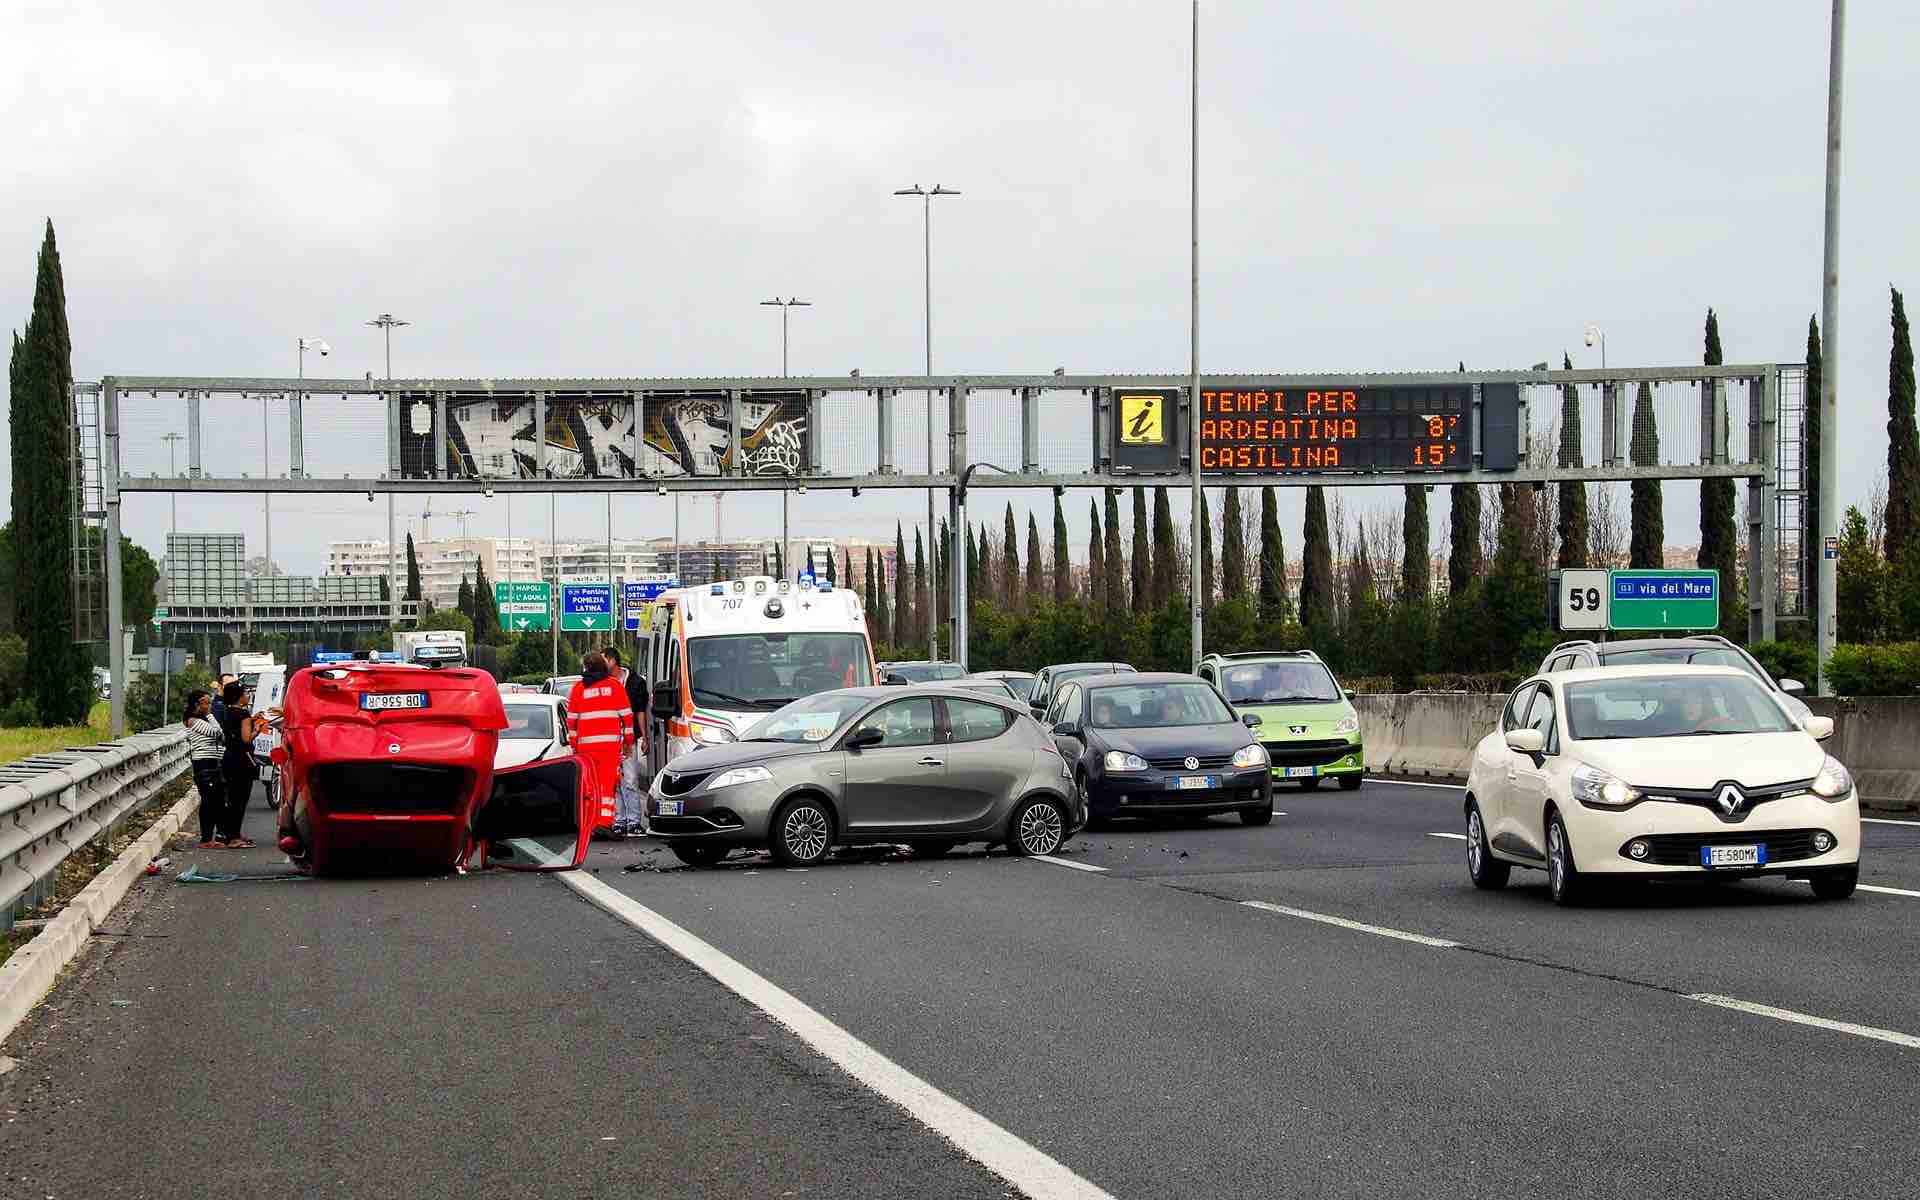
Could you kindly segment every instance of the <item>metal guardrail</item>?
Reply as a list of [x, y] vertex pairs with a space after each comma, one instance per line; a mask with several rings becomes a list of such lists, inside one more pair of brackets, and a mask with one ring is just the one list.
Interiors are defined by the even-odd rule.
[[44, 754], [0, 766], [0, 932], [10, 928], [17, 913], [45, 898], [62, 863], [75, 851], [146, 804], [162, 788], [180, 776], [189, 765], [186, 730], [174, 726], [95, 745]]

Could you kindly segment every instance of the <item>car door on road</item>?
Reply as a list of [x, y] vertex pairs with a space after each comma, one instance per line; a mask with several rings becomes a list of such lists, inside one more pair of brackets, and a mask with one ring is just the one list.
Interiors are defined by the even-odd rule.
[[1550, 777], [1551, 764], [1559, 751], [1554, 689], [1544, 681], [1533, 688], [1519, 727], [1536, 730], [1542, 735], [1543, 749], [1538, 757], [1509, 749], [1507, 804], [1513, 831], [1537, 853], [1544, 853], [1545, 808], [1551, 794]]
[[1009, 734], [1016, 719], [1012, 712], [996, 704], [948, 697], [942, 701], [947, 714], [947, 794], [952, 807], [947, 818], [957, 824], [978, 824], [992, 807], [1021, 784], [1032, 771], [1032, 748]]
[[874, 829], [936, 821], [950, 805], [945, 800], [947, 747], [940, 743], [935, 698], [928, 696], [902, 698], [880, 705], [856, 721], [849, 738], [873, 728], [882, 734], [878, 744], [845, 753], [844, 820], [849, 829]]

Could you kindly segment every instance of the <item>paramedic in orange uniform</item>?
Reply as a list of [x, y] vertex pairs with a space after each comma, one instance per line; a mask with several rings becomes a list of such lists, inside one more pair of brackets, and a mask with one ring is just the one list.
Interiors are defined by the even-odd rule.
[[596, 830], [614, 825], [617, 791], [622, 757], [636, 744], [635, 717], [624, 685], [611, 674], [605, 657], [596, 651], [584, 657], [582, 678], [572, 688], [567, 701], [567, 723], [570, 741], [577, 756], [590, 765], [592, 775], [591, 790], [597, 801]]

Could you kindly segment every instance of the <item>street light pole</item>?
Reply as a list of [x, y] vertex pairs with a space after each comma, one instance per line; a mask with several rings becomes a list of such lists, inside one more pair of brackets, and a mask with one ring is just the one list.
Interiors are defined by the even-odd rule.
[[[931, 200], [937, 196], [958, 196], [960, 191], [937, 185], [929, 191], [916, 184], [909, 188], [898, 189], [892, 194], [922, 197], [923, 201], [923, 277], [926, 374], [930, 380], [932, 372], [931, 343]], [[935, 523], [935, 489], [929, 485], [927, 492], [927, 538], [929, 550], [927, 561], [928, 590], [926, 594], [929, 660], [938, 661], [938, 623], [934, 618], [937, 609], [938, 581], [937, 527]], [[935, 474], [933, 426], [933, 390], [930, 385], [926, 390], [927, 416], [927, 469], [929, 477]], [[964, 569], [964, 564], [949, 563], [950, 569]]]
[[[788, 321], [790, 309], [797, 306], [811, 306], [810, 302], [793, 297], [783, 300], [776, 296], [772, 299], [759, 302], [761, 306], [775, 306], [781, 308], [781, 377], [789, 377], [789, 328]], [[789, 487], [783, 486], [781, 493], [781, 563], [784, 570], [790, 557], [789, 536]]]
[[[163, 718], [170, 710], [170, 680], [172, 637], [172, 625], [168, 622], [166, 643], [163, 649], [163, 699], [162, 712]], [[185, 436], [177, 432], [170, 432], [161, 439], [168, 444], [170, 478], [176, 474], [175, 457], [176, 444]], [[177, 492], [170, 492], [170, 525], [168, 549], [169, 556], [172, 549], [171, 540], [177, 533]]]
[[1203, 583], [1200, 550], [1205, 510], [1201, 471], [1201, 447], [1199, 433], [1201, 417], [1199, 326], [1199, 296], [1198, 73], [1199, 0], [1193, 0], [1191, 15], [1191, 72], [1190, 117], [1191, 121], [1190, 204], [1190, 385], [1188, 420], [1192, 516], [1190, 586], [1190, 644], [1191, 670], [1197, 675], [1203, 651]]
[[[388, 547], [389, 617], [391, 626], [398, 626], [402, 589], [398, 578], [397, 537], [394, 492], [387, 493], [388, 521]], [[389, 313], [383, 313], [364, 324], [382, 329], [385, 349], [385, 379], [389, 385], [387, 399], [390, 404], [395, 402], [391, 388], [391, 329], [397, 326], [404, 326], [411, 323], [395, 318]]]
[[1831, 16], [1823, 262], [1822, 343], [1824, 349], [1822, 381], [1819, 458], [1820, 484], [1818, 497], [1821, 552], [1818, 562], [1817, 659], [1816, 694], [1831, 695], [1828, 665], [1836, 635], [1837, 561], [1829, 547], [1837, 545], [1840, 529], [1838, 506], [1838, 317], [1838, 267], [1845, 0], [1833, 0]]

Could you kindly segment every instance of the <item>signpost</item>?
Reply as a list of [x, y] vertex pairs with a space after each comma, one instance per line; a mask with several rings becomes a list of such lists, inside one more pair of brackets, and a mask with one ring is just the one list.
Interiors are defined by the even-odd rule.
[[561, 589], [560, 629], [564, 632], [580, 632], [611, 631], [613, 627], [612, 585], [603, 583], [591, 584], [563, 583]]
[[169, 614], [169, 609], [164, 606], [158, 606], [153, 609], [152, 622], [156, 629], [159, 629], [163, 621]]
[[1719, 576], [1717, 570], [1630, 570], [1611, 570], [1607, 627], [1612, 630], [1660, 631], [1711, 630], [1719, 625]]
[[1607, 629], [1608, 599], [1610, 593], [1609, 572], [1605, 569], [1574, 568], [1557, 571], [1558, 600], [1556, 608], [1557, 628], [1564, 631]]
[[624, 581], [622, 591], [623, 627], [630, 632], [637, 632], [646, 625], [646, 618], [653, 604], [664, 591], [680, 587], [678, 576], [662, 575]]
[[502, 627], [514, 632], [547, 631], [551, 629], [551, 584], [545, 581], [535, 582], [506, 582], [494, 584], [496, 605]]

